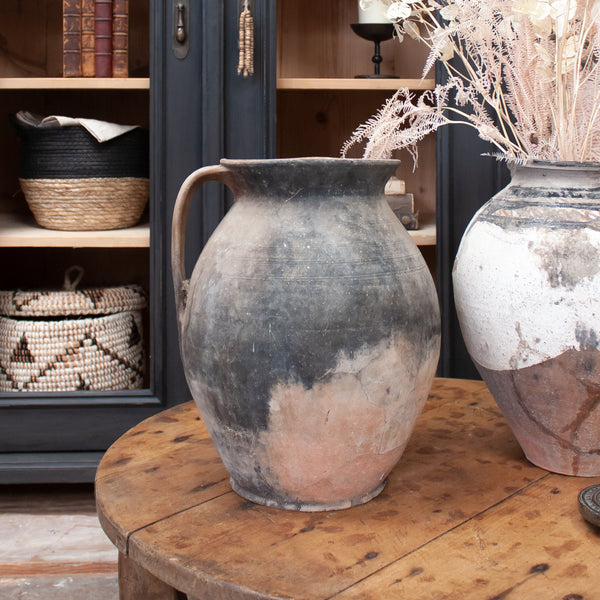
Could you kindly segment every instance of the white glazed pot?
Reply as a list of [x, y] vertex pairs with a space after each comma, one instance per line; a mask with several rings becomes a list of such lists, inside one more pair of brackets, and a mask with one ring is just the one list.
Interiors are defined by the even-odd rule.
[[538, 466], [557, 473], [585, 476], [600, 476], [600, 164], [535, 162], [512, 168], [512, 181], [477, 212], [465, 232], [456, 257], [453, 276], [456, 307], [467, 349], [529, 460]]

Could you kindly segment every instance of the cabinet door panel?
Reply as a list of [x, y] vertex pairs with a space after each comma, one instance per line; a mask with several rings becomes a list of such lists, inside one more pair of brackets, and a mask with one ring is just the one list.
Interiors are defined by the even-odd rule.
[[455, 309], [452, 282], [452, 268], [462, 235], [473, 215], [493, 195], [507, 183], [508, 172], [504, 164], [491, 157], [484, 155], [491, 150], [471, 129], [463, 126], [454, 126], [440, 129], [437, 134], [438, 152], [438, 225], [438, 260], [437, 283], [440, 299], [442, 318], [442, 348], [438, 373], [444, 377], [481, 379], [467, 352], [462, 336]]
[[[23, 99], [33, 101], [40, 112], [76, 111], [83, 104], [106, 120], [117, 110], [130, 121], [140, 119], [150, 128], [150, 200], [148, 211], [151, 247], [132, 250], [61, 249], [54, 254], [42, 248], [8, 248], [5, 258], [15, 265], [5, 283], [7, 288], [21, 283], [40, 284], [60, 268], [52, 256], [66, 262], [81, 257], [93, 270], [100, 265], [103, 274], [96, 277], [95, 285], [112, 284], [109, 274], [114, 270], [121, 285], [128, 276], [141, 283], [150, 291], [146, 322], [148, 365], [147, 388], [130, 393], [0, 394], [0, 483], [19, 482], [92, 481], [96, 463], [110, 443], [136, 423], [167, 406], [191, 399], [180, 362], [170, 268], [170, 222], [176, 195], [185, 177], [201, 166], [218, 162], [223, 157], [259, 158], [274, 155], [275, 42], [273, 1], [257, 2], [253, 9], [256, 26], [255, 75], [246, 79], [237, 75], [239, 3], [235, 0], [190, 2], [186, 22], [190, 50], [183, 59], [173, 53], [174, 3], [157, 0], [130, 0], [130, 41], [134, 46], [130, 55], [130, 76], [150, 78], [150, 91], [121, 91], [71, 90], [54, 89], [42, 82], [33, 90], [0, 90], [0, 108], [7, 112], [21, 106]], [[187, 267], [190, 273], [203, 245], [224, 214], [231, 199], [220, 185], [207, 186], [199, 193], [189, 214], [186, 242]], [[60, 0], [26, 1], [23, 6], [26, 12], [40, 5], [34, 22], [50, 32], [45, 40], [29, 35], [23, 37], [37, 41], [26, 50], [33, 57], [46, 57], [46, 48], [54, 49], [36, 77], [60, 77], [61, 55], [55, 51], [61, 44]], [[22, 277], [18, 263], [35, 261], [36, 250], [49, 266], [36, 275], [31, 269]], [[12, 173], [3, 178], [2, 191], [16, 185], [16, 160], [11, 161]], [[17, 23], [30, 23], [14, 10], [6, 8], [6, 16]], [[19, 43], [19, 36], [10, 36], [11, 47]], [[8, 135], [8, 127], [0, 126], [0, 136]], [[138, 51], [149, 44], [149, 52]], [[12, 198], [9, 190], [2, 197]]]

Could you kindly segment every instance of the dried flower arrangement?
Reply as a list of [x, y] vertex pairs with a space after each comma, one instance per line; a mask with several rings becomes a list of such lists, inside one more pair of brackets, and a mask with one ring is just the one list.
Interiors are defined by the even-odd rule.
[[426, 135], [447, 124], [461, 123], [475, 128], [480, 137], [492, 144], [496, 157], [521, 163], [536, 160], [600, 162], [600, 0], [385, 0], [389, 5], [387, 16], [395, 23], [399, 41], [406, 35], [421, 40], [430, 48], [429, 57], [424, 67], [424, 76], [439, 59], [446, 70], [447, 80], [430, 91], [417, 95], [401, 88], [389, 99], [375, 116], [357, 129], [341, 151], [344, 155], [353, 144], [366, 143], [364, 157], [388, 158], [396, 148], [409, 148], [416, 162], [417, 143]]

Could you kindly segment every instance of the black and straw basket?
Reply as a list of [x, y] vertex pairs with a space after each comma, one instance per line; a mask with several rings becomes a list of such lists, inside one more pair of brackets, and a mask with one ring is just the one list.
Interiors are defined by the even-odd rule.
[[129, 390], [143, 387], [145, 365], [142, 320], [142, 311], [147, 305], [145, 293], [138, 285], [65, 291], [0, 291], [0, 384], [0, 392], [27, 391], [58, 392], [92, 390]]
[[19, 181], [27, 202], [38, 224], [49, 229], [77, 231], [119, 229], [133, 226], [139, 222], [149, 198], [149, 153], [148, 130], [141, 128], [136, 128], [110, 140], [100, 143], [83, 127], [79, 125], [61, 127], [36, 127], [24, 124], [14, 118], [10, 120], [21, 138], [21, 150], [19, 168]]

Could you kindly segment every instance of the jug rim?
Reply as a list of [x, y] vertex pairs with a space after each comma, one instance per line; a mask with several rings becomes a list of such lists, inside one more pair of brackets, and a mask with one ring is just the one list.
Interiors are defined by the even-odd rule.
[[306, 157], [278, 158], [236, 159], [238, 158], [222, 158], [219, 162], [222, 166], [245, 165], [251, 166], [256, 165], [270, 165], [268, 164], [278, 165], [288, 163], [300, 163], [304, 164], [317, 163], [328, 163], [364, 165], [364, 164], [397, 165], [401, 163], [400, 159], [377, 159], [355, 158], [330, 157], [326, 156], [308, 156]]

